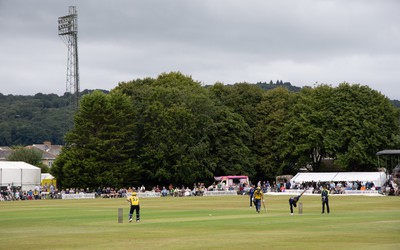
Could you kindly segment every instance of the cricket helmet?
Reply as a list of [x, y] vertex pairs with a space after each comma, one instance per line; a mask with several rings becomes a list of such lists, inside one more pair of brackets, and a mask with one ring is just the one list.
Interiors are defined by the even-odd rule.
[[255, 189], [259, 190], [262, 188], [258, 187]]
[[134, 192], [133, 191], [132, 196], [137, 196], [137, 194], [138, 193]]

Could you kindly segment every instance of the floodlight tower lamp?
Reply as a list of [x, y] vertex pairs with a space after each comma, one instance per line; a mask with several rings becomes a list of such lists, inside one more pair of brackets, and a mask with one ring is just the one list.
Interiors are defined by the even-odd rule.
[[66, 91], [70, 93], [74, 100], [70, 100], [70, 105], [73, 104], [77, 110], [79, 106], [79, 74], [78, 53], [77, 32], [78, 34], [77, 17], [77, 12], [75, 6], [69, 6], [69, 14], [58, 18], [58, 32], [59, 36], [64, 42], [67, 46], [68, 50], [67, 69]]

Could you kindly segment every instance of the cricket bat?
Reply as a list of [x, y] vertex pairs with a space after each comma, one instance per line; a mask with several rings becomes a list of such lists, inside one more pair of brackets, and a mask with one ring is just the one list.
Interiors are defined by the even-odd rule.
[[266, 210], [265, 201], [262, 201], [263, 207], [264, 207], [264, 211], [267, 212]]

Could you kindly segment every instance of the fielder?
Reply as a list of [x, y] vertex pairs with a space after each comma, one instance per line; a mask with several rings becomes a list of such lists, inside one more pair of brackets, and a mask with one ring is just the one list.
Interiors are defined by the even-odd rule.
[[330, 213], [329, 202], [329, 192], [325, 186], [321, 193], [322, 207], [322, 214], [323, 214], [325, 209], [324, 209], [326, 205], [328, 215]]

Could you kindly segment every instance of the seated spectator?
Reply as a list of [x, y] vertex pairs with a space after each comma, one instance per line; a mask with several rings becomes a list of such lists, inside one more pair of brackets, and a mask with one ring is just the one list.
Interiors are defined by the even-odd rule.
[[33, 193], [33, 196], [35, 200], [38, 200], [39, 198], [39, 191], [35, 189]]
[[191, 196], [191, 191], [187, 186], [184, 193], [184, 196]]
[[20, 195], [19, 191], [16, 191], [15, 194], [15, 200], [20, 200]]
[[198, 191], [198, 189], [196, 185], [195, 184], [191, 192], [192, 194], [190, 195], [195, 196], [196, 196]]
[[179, 197], [183, 197], [185, 193], [185, 189], [183, 185], [179, 192]]
[[399, 189], [397, 184], [395, 183], [393, 183], [394, 190], [394, 194], [395, 196], [399, 196], [400, 194], [400, 189]]
[[161, 195], [164, 197], [166, 197], [168, 194], [168, 192], [166, 188], [165, 189], [165, 185], [161, 191]]
[[173, 191], [173, 195], [174, 197], [178, 197], [180, 192], [179, 188], [177, 186]]
[[31, 190], [29, 190], [27, 194], [28, 198], [28, 200], [32, 200], [33, 198], [33, 191]]
[[203, 196], [204, 194], [205, 188], [204, 184], [202, 184], [199, 189], [197, 193], [198, 196]]

